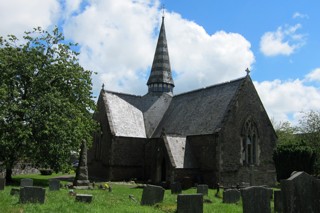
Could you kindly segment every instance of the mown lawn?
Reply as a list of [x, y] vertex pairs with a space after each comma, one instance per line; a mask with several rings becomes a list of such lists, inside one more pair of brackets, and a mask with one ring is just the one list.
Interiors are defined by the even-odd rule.
[[[164, 202], [151, 206], [141, 206], [140, 201], [142, 194], [142, 188], [137, 188], [136, 185], [130, 185], [114, 183], [109, 183], [112, 187], [112, 192], [99, 189], [89, 190], [75, 190], [76, 193], [85, 193], [93, 195], [93, 200], [91, 204], [75, 202], [75, 197], [69, 195], [69, 189], [63, 188], [59, 191], [49, 191], [47, 187], [46, 188], [46, 198], [44, 204], [19, 204], [19, 197], [10, 195], [10, 189], [18, 185], [6, 186], [5, 190], [0, 191], [0, 212], [17, 213], [23, 213], [27, 212], [33, 213], [44, 212], [49, 213], [62, 212], [71, 213], [75, 212], [80, 213], [87, 213], [91, 212], [98, 213], [112, 212], [116, 213], [127, 212], [147, 213], [154, 212], [176, 212], [176, 203], [177, 195], [171, 195], [170, 190], [165, 190]], [[217, 198], [214, 196], [216, 191], [209, 189], [209, 196], [203, 197], [212, 201], [212, 203], [204, 203], [204, 212], [209, 213], [233, 213], [242, 212], [242, 207], [241, 202], [238, 204], [223, 204], [221, 198]], [[58, 176], [62, 174], [47, 176], [35, 175], [22, 175], [14, 177], [16, 183], [19, 183], [21, 178], [33, 178], [36, 186], [47, 186], [48, 183], [48, 179]], [[192, 188], [182, 192], [185, 194], [189, 194], [196, 193], [196, 188]], [[129, 194], [135, 198], [136, 202], [129, 198]]]

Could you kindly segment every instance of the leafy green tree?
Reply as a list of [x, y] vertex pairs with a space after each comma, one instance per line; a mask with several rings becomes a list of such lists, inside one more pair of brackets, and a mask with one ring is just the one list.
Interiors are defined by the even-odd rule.
[[313, 167], [315, 160], [315, 154], [314, 150], [303, 141], [296, 140], [294, 141], [278, 143], [274, 151], [273, 156], [273, 161], [274, 159], [277, 175], [277, 180], [285, 179], [289, 177], [293, 171], [304, 171], [310, 174], [313, 172]]
[[83, 140], [89, 143], [92, 139], [92, 133], [96, 127], [91, 114], [95, 106], [91, 96], [92, 84], [91, 78], [92, 72], [82, 68], [78, 61], [78, 54], [75, 50], [77, 45], [66, 41], [58, 28], [54, 28], [52, 32], [45, 31], [40, 28], [35, 28], [32, 32], [27, 32], [21, 41], [12, 34], [6, 38], [0, 37], [0, 165], [6, 169], [6, 177], [7, 181], [11, 180], [12, 169], [17, 162], [26, 159], [30, 160], [39, 167], [50, 168], [57, 172], [67, 167], [71, 151], [78, 151]]
[[300, 132], [299, 137], [303, 139], [309, 145], [315, 150], [316, 154], [315, 172], [316, 174], [320, 174], [320, 111], [311, 110], [311, 111], [303, 113], [303, 115], [299, 122], [299, 130]]

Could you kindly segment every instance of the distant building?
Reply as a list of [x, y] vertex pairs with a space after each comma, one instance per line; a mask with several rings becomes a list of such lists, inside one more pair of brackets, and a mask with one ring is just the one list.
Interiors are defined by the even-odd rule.
[[109, 91], [102, 89], [100, 93], [94, 118], [100, 123], [101, 131], [95, 134], [93, 146], [88, 153], [89, 176], [112, 180], [128, 180], [133, 179], [150, 180], [154, 183], [190, 180], [213, 185], [218, 182], [225, 184], [235, 184], [243, 182], [250, 182], [254, 184], [273, 184], [275, 180], [275, 170], [272, 158], [272, 153], [277, 139], [276, 134], [248, 73], [245, 77], [205, 88], [177, 95], [173, 95], [174, 82], [172, 77], [164, 23], [163, 19], [149, 79], [147, 83], [149, 92], [143, 96], [138, 96]]

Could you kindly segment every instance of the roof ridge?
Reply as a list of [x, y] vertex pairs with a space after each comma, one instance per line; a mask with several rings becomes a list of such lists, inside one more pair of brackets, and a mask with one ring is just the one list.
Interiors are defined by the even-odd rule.
[[232, 83], [246, 79], [247, 76], [239, 78], [232, 80], [216, 84], [201, 88], [196, 89], [189, 91], [178, 94], [173, 96], [174, 97], [185, 95], [192, 93], [198, 92], [204, 90], [216, 87], [225, 85], [231, 83]]
[[115, 94], [120, 95], [125, 95], [135, 97], [140, 97], [140, 98], [144, 96], [138, 95], [136, 95], [127, 93], [119, 92], [108, 90], [104, 90], [104, 92]]

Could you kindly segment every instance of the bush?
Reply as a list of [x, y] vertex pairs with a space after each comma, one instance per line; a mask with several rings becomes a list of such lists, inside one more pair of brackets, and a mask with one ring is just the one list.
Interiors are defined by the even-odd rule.
[[43, 175], [52, 175], [53, 172], [52, 169], [39, 169], [39, 170], [42, 176]]
[[273, 161], [274, 159], [277, 175], [277, 180], [286, 179], [290, 176], [293, 171], [304, 171], [310, 174], [314, 173], [313, 172], [313, 168], [315, 161], [315, 151], [303, 141], [297, 141], [293, 142], [278, 143], [274, 151], [273, 156]]

